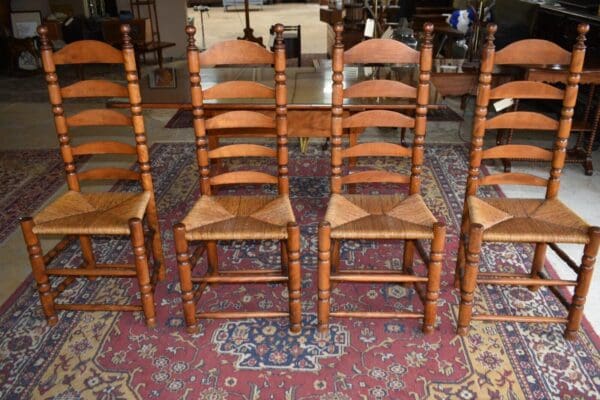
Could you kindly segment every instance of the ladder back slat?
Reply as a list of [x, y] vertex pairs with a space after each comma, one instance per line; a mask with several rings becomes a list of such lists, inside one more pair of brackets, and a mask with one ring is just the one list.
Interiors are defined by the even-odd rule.
[[226, 145], [209, 151], [209, 158], [222, 158], [245, 157], [277, 157], [277, 151], [265, 146], [253, 144], [236, 144], [232, 145]]
[[54, 63], [58, 65], [65, 64], [78, 64], [101, 63], [117, 64], [125, 62], [122, 52], [106, 43], [94, 40], [83, 40], [68, 44], [57, 52], [53, 54]]
[[276, 128], [276, 123], [274, 118], [258, 112], [250, 111], [230, 111], [218, 115], [206, 120], [205, 125], [207, 129], [216, 129], [223, 128], [221, 129], [238, 128]]
[[359, 63], [393, 63], [402, 64], [419, 63], [419, 52], [398, 41], [390, 39], [378, 39], [374, 40], [369, 40], [361, 42], [350, 49], [344, 52], [344, 62], [348, 64]]
[[515, 65], [534, 65], [547, 64], [566, 65], [570, 64], [571, 58], [571, 53], [552, 42], [539, 39], [525, 39], [510, 44], [495, 53], [494, 64]]
[[490, 91], [490, 99], [516, 98], [519, 99], [551, 99], [562, 100], [564, 95], [564, 91], [548, 84], [540, 82], [528, 81], [512, 81], [496, 87]]
[[364, 98], [377, 97], [400, 98], [416, 98], [417, 93], [417, 89], [414, 87], [398, 81], [386, 80], [367, 80], [353, 85], [344, 90], [344, 98]]
[[210, 184], [216, 186], [220, 185], [239, 184], [278, 184], [278, 177], [266, 173], [255, 171], [236, 171], [234, 172], [229, 172], [217, 175], [211, 178], [210, 179]]
[[90, 110], [85, 110], [67, 118], [67, 125], [72, 126], [132, 126], [132, 118], [115, 110], [101, 109], [88, 109]]
[[274, 64], [274, 54], [267, 50], [263, 47], [256, 43], [244, 40], [229, 40], [215, 44], [205, 51], [199, 54], [199, 61], [202, 66], [211, 65], [220, 65], [227, 64], [231, 65], [250, 64]]
[[68, 86], [61, 88], [61, 96], [64, 98], [80, 98], [103, 97], [126, 97], [130, 96], [126, 87], [117, 83], [104, 80], [86, 80], [84, 81], [80, 81]]
[[218, 99], [241, 98], [273, 98], [275, 93], [274, 89], [258, 82], [242, 81], [230, 81], [217, 84], [203, 91], [203, 95], [204, 99]]
[[553, 152], [549, 150], [537, 146], [529, 145], [508, 144], [510, 145], [502, 145], [487, 149], [482, 152], [482, 159], [512, 158], [513, 159], [534, 159], [548, 161], [552, 160]]
[[349, 157], [383, 157], [387, 156], [396, 157], [412, 157], [412, 150], [403, 146], [394, 143], [380, 142], [371, 142], [369, 143], [363, 143], [342, 150], [342, 157], [346, 158]]
[[140, 175], [138, 172], [122, 168], [112, 168], [96, 168], [77, 173], [79, 180], [140, 180]]
[[344, 184], [367, 183], [390, 183], [405, 184], [410, 182], [410, 176], [400, 174], [386, 171], [372, 170], [370, 171], [363, 171], [346, 175], [341, 178], [341, 183]]
[[485, 129], [521, 129], [544, 130], [557, 130], [559, 126], [559, 121], [539, 113], [524, 111], [517, 111], [515, 112], [509, 112], [498, 115], [490, 119], [485, 122]]
[[479, 185], [497, 185], [502, 184], [517, 185], [521, 185], [538, 186], [545, 187], [548, 182], [547, 180], [536, 176], [524, 173], [501, 173], [497, 174], [485, 176], [479, 179]]
[[137, 154], [137, 151], [136, 147], [130, 144], [114, 141], [101, 141], [97, 142], [93, 142], [87, 143], [72, 147], [73, 155], [82, 155], [105, 154]]
[[343, 119], [342, 124], [342, 128], [353, 128], [376, 127], [407, 127], [412, 128], [415, 124], [414, 118], [409, 117], [401, 113], [387, 110], [369, 110], [360, 112]]

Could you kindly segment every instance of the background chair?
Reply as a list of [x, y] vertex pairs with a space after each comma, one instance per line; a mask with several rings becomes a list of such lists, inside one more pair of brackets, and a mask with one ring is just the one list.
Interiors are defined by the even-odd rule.
[[[430, 73], [432, 62], [432, 23], [424, 25], [425, 39], [420, 53], [397, 41], [386, 39], [376, 39], [365, 41], [344, 52], [342, 37], [343, 25], [338, 23], [335, 28], [335, 43], [333, 51], [332, 138], [332, 158], [331, 195], [324, 221], [319, 225], [318, 306], [318, 322], [321, 330], [326, 330], [331, 317], [423, 318], [423, 332], [433, 332], [440, 284], [445, 227], [433, 216], [420, 195], [421, 171], [423, 160]], [[330, 311], [331, 284], [336, 282], [412, 283], [424, 304], [424, 312], [404, 312]], [[359, 240], [404, 240], [403, 271], [340, 270], [340, 241]], [[344, 66], [346, 64], [369, 63], [420, 64], [420, 76], [418, 89], [398, 81], [376, 80], [364, 81], [344, 89], [342, 85]], [[342, 149], [342, 130], [346, 128], [364, 128], [373, 126], [380, 127], [411, 128], [415, 131], [411, 149], [398, 144], [382, 142], [361, 143]], [[390, 110], [374, 109], [360, 112], [348, 117], [343, 115], [343, 99], [348, 98], [367, 98], [372, 97], [408, 97], [416, 102], [415, 118]], [[381, 170], [371, 170], [343, 174], [343, 159], [360, 157], [402, 157], [411, 159], [411, 174], [407, 175]], [[409, 184], [408, 197], [397, 194], [342, 194], [342, 186], [360, 183], [378, 183]], [[427, 266], [427, 276], [416, 276], [412, 267], [415, 248]], [[427, 254], [419, 240], [431, 240], [431, 253]]]
[[[549, 41], [530, 39], [514, 42], [496, 53], [494, 43], [495, 24], [489, 24], [487, 30], [487, 39], [483, 50], [477, 102], [472, 137], [470, 163], [455, 280], [455, 284], [461, 288], [461, 300], [459, 312], [458, 334], [467, 335], [471, 320], [527, 322], [566, 323], [565, 337], [572, 340], [579, 328], [586, 296], [590, 283], [593, 267], [600, 242], [600, 227], [591, 227], [557, 198], [562, 170], [565, 163], [565, 150], [571, 129], [572, 119], [585, 52], [584, 39], [589, 26], [582, 24], [578, 26], [579, 35], [572, 54]], [[526, 315], [472, 315], [475, 290], [478, 283], [487, 284], [528, 286], [532, 291], [543, 285], [549, 286], [569, 311], [567, 317], [546, 317]], [[478, 271], [481, 258], [482, 242], [512, 242], [535, 243], [535, 250], [530, 274], [512, 273], [504, 270], [482, 273]], [[491, 75], [494, 65], [528, 65], [532, 64], [571, 65], [564, 90], [540, 82], [514, 81], [491, 88]], [[523, 129], [556, 131], [553, 151], [530, 145], [502, 144], [483, 149], [485, 132], [497, 129]], [[487, 120], [488, 101], [504, 98], [523, 99], [562, 99], [561, 117], [559, 121], [538, 113], [521, 111], [504, 113]], [[551, 163], [549, 179], [523, 173], [503, 173], [480, 177], [481, 160], [502, 158], [543, 160]], [[544, 199], [496, 198], [483, 197], [477, 192], [480, 185], [513, 184], [546, 187]], [[577, 273], [577, 280], [549, 279], [542, 271], [548, 246]], [[574, 243], [584, 245], [582, 262], [580, 267], [558, 247], [557, 243]], [[556, 288], [563, 286], [574, 286], [574, 294], [570, 304]]]
[[[50, 326], [57, 322], [56, 310], [75, 310], [96, 311], [100, 310], [131, 311], [143, 310], [148, 327], [156, 324], [153, 293], [156, 282], [164, 278], [165, 270], [149, 160], [133, 46], [129, 36], [129, 27], [125, 25], [121, 29], [123, 36], [123, 50], [119, 51], [105, 43], [91, 40], [73, 42], [54, 54], [47, 36], [47, 27], [38, 28], [41, 39], [41, 53], [61, 154], [65, 164], [68, 191], [32, 218], [22, 218], [21, 225], [44, 312]], [[141, 297], [141, 304], [66, 304], [56, 302], [57, 297], [78, 278], [85, 277], [92, 279], [100, 276], [137, 278]], [[86, 80], [61, 88], [56, 73], [56, 65], [106, 63], [123, 64], [128, 86], [102, 80]], [[91, 239], [92, 235], [130, 236], [134, 257], [134, 264], [101, 264], [96, 262]], [[98, 141], [72, 145], [68, 128], [91, 126], [130, 126], [135, 134], [135, 144], [113, 141]], [[85, 98], [92, 97], [129, 97], [131, 116], [113, 110], [101, 109], [88, 109], [67, 117], [62, 99]], [[122, 168], [110, 167], [96, 168], [78, 172], [74, 161], [79, 155], [127, 154], [136, 156], [140, 172]], [[143, 192], [82, 192], [80, 184], [85, 180], [123, 179], [140, 181]], [[50, 268], [50, 262], [76, 238], [79, 238], [84, 264], [77, 268]], [[44, 256], [37, 235], [68, 235], [53, 249]], [[49, 278], [63, 277], [54, 287]], [[149, 244], [153, 264], [152, 268], [146, 248]], [[144, 231], [144, 220], [149, 230]]]
[[[195, 28], [189, 26], [185, 29], [189, 37], [188, 53], [191, 93], [200, 177], [201, 196], [183, 220], [173, 228], [181, 285], [184, 312], [188, 331], [197, 331], [197, 318], [276, 317], [289, 316], [291, 330], [296, 333], [301, 329], [300, 280], [300, 235], [289, 199], [287, 116], [286, 104], [285, 49], [283, 39], [283, 25], [279, 24], [275, 28], [276, 37], [274, 54], [256, 43], [239, 40], [220, 42], [200, 54], [195, 44]], [[196, 312], [196, 304], [207, 285], [217, 284], [264, 283], [271, 282], [288, 283], [289, 311], [239, 312]], [[217, 244], [219, 240], [273, 240], [281, 242], [281, 269], [229, 271], [219, 271]], [[274, 64], [275, 88], [249, 81], [231, 81], [218, 84], [203, 91], [200, 80], [200, 65], [253, 64]], [[233, 98], [269, 98], [274, 100], [275, 114], [235, 110], [205, 119], [203, 104], [204, 99]], [[277, 150], [262, 145], [237, 143], [208, 149], [208, 132], [214, 130], [237, 131], [241, 129], [269, 130], [276, 135]], [[211, 173], [210, 161], [242, 157], [265, 157], [277, 160], [277, 177], [264, 172], [244, 170], [221, 173]], [[278, 186], [278, 195], [214, 195], [215, 187], [234, 184], [273, 184]], [[203, 252], [207, 252], [208, 272], [200, 277], [192, 276], [192, 270]], [[202, 242], [190, 256], [189, 242]]]

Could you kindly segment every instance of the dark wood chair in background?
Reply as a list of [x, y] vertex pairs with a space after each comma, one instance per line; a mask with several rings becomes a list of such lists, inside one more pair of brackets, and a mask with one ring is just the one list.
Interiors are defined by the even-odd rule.
[[[201, 196], [181, 222], [174, 226], [175, 243], [181, 283], [183, 309], [188, 331], [197, 331], [197, 318], [276, 317], [289, 316], [291, 331], [298, 332], [301, 327], [300, 231], [294, 216], [289, 197], [287, 120], [287, 95], [285, 71], [286, 60], [283, 39], [283, 25], [279, 24], [275, 28], [276, 37], [274, 54], [254, 42], [238, 40], [221, 42], [200, 53], [195, 44], [195, 30], [191, 25], [185, 29], [189, 37], [188, 54], [191, 93], [200, 177]], [[208, 284], [270, 283], [275, 282], [288, 283], [289, 311], [240, 312], [236, 311], [196, 312], [196, 304]], [[219, 270], [217, 242], [232, 240], [273, 240], [281, 243], [281, 269]], [[249, 81], [233, 81], [221, 83], [203, 91], [200, 80], [200, 66], [206, 64], [212, 65], [259, 64], [274, 65], [275, 88]], [[205, 118], [204, 99], [223, 99], [232, 97], [273, 99], [276, 107], [275, 114], [236, 110]], [[207, 134], [213, 130], [227, 130], [235, 132], [240, 129], [270, 130], [276, 149], [262, 145], [238, 142], [209, 149]], [[239, 170], [222, 173], [211, 173], [211, 161], [241, 157], [265, 157], [273, 159], [278, 171], [277, 176], [263, 172], [248, 170]], [[278, 185], [278, 195], [214, 195], [215, 187], [236, 184]], [[209, 268], [204, 276], [192, 276], [193, 269], [205, 251]], [[189, 241], [200, 243], [190, 255]]]
[[[290, 59], [297, 58], [297, 63], [298, 67], [301, 67], [302, 58], [301, 45], [301, 25], [285, 25], [284, 28], [284, 42], [286, 49], [286, 58]], [[275, 25], [270, 27], [270, 35], [269, 46], [272, 51], [274, 51]]]
[[[374, 39], [363, 42], [344, 52], [342, 37], [343, 26], [339, 23], [335, 28], [335, 43], [333, 51], [333, 88], [331, 152], [332, 162], [331, 195], [324, 221], [319, 225], [318, 254], [318, 322], [321, 330], [326, 330], [331, 317], [423, 318], [423, 331], [428, 333], [434, 330], [439, 292], [445, 233], [445, 226], [437, 220], [427, 207], [420, 193], [429, 88], [429, 80], [432, 61], [432, 24], [424, 24], [425, 38], [420, 53], [397, 41], [385, 39]], [[373, 283], [412, 283], [424, 304], [424, 312], [406, 312], [330, 311], [331, 285], [338, 282]], [[403, 271], [384, 270], [340, 269], [340, 244], [341, 240], [404, 240]], [[417, 88], [397, 81], [368, 80], [343, 89], [344, 64], [359, 63], [420, 64], [420, 80]], [[412, 148], [385, 142], [365, 142], [342, 149], [342, 130], [348, 128], [373, 127], [411, 128], [415, 131]], [[416, 101], [416, 112], [414, 118], [395, 111], [376, 109], [359, 112], [350, 116], [343, 115], [343, 98], [367, 98], [371, 97], [398, 97], [411, 98]], [[343, 160], [359, 157], [399, 157], [411, 159], [411, 175], [375, 169], [343, 174]], [[409, 184], [408, 195], [392, 194], [342, 194], [342, 186], [361, 183]], [[416, 248], [427, 267], [427, 276], [417, 276], [413, 270], [413, 259]], [[419, 240], [431, 240], [431, 251], [428, 255]]]
[[[149, 160], [133, 46], [130, 39], [128, 26], [122, 26], [123, 47], [120, 51], [102, 42], [89, 40], [73, 42], [54, 54], [47, 36], [47, 28], [42, 26], [38, 29], [41, 39], [41, 53], [61, 154], [64, 161], [68, 191], [33, 217], [22, 218], [21, 225], [44, 312], [49, 325], [57, 323], [56, 310], [111, 311], [143, 311], [148, 326], [155, 326], [154, 288], [157, 281], [164, 278], [165, 270]], [[56, 302], [58, 296], [78, 278], [94, 279], [101, 276], [116, 278], [136, 278], [139, 284], [141, 304], [68, 304]], [[55, 65], [89, 63], [123, 64], [128, 86], [104, 80], [85, 80], [60, 88]], [[91, 238], [95, 235], [130, 236], [135, 264], [102, 264], [96, 262]], [[130, 126], [135, 134], [135, 142], [98, 141], [72, 145], [69, 127]], [[87, 98], [128, 97], [130, 102], [131, 116], [113, 110], [99, 109], [87, 109], [67, 117], [63, 105], [63, 99]], [[75, 160], [79, 155], [128, 154], [137, 157], [140, 172], [123, 168], [103, 167], [77, 172]], [[138, 180], [143, 190], [139, 192], [82, 192], [80, 184], [85, 180]], [[79, 267], [50, 267], [51, 261], [73, 241], [79, 238], [84, 263]], [[54, 248], [43, 255], [38, 235], [66, 235]], [[54, 286], [48, 278], [57, 276], [58, 281]], [[149, 245], [153, 263], [146, 252]], [[145, 221], [149, 231], [143, 230]]]
[[[558, 196], [561, 173], [565, 163], [565, 151], [571, 129], [572, 119], [585, 52], [584, 39], [589, 26], [581, 24], [578, 28], [579, 35], [572, 54], [549, 41], [530, 39], [514, 42], [496, 53], [494, 46], [495, 24], [487, 27], [487, 38], [483, 49], [478, 93], [472, 137], [470, 162], [455, 279], [455, 284], [461, 288], [461, 300], [459, 312], [458, 334], [467, 335], [471, 320], [556, 323], [566, 323], [565, 337], [572, 340], [578, 331], [600, 241], [600, 228], [590, 226], [559, 200]], [[472, 315], [476, 284], [519, 285], [535, 290], [541, 286], [549, 286], [568, 310], [568, 316], [556, 317], [525, 315]], [[491, 76], [494, 65], [528, 65], [533, 64], [570, 64], [565, 90], [541, 82], [514, 81], [491, 88]], [[478, 272], [483, 242], [505, 243], [510, 242], [535, 243], [535, 250], [530, 273], [517, 273], [506, 271], [506, 267], [487, 265], [493, 272]], [[485, 132], [490, 130], [511, 128], [555, 131], [554, 150], [547, 150], [533, 145], [502, 144], [483, 149]], [[563, 101], [560, 121], [535, 112], [509, 112], [487, 119], [489, 101], [502, 98], [525, 99], [559, 99]], [[551, 163], [549, 178], [545, 179], [529, 174], [514, 172], [480, 176], [482, 160], [499, 159], [503, 158], [544, 160]], [[545, 198], [539, 199], [481, 197], [477, 190], [481, 185], [513, 184], [545, 187]], [[543, 271], [546, 251], [549, 246], [577, 275], [577, 280], [549, 279]], [[584, 245], [582, 262], [579, 267], [556, 243], [572, 243]], [[574, 294], [570, 303], [565, 299], [557, 287], [574, 286]]]

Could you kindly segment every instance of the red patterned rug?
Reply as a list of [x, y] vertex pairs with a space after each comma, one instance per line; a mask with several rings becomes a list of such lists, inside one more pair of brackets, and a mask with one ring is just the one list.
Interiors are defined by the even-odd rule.
[[[586, 322], [576, 341], [567, 343], [562, 337], [563, 326], [513, 323], [493, 324], [475, 323], [468, 338], [455, 336], [458, 296], [452, 282], [467, 163], [467, 148], [455, 145], [428, 146], [423, 174], [423, 195], [435, 215], [446, 222], [448, 229], [438, 327], [432, 335], [422, 335], [419, 320], [336, 319], [331, 325], [329, 337], [316, 334], [316, 229], [327, 205], [329, 158], [313, 145], [305, 155], [294, 150], [290, 167], [293, 206], [302, 229], [303, 304], [303, 331], [290, 335], [286, 319], [208, 320], [201, 323], [199, 334], [189, 335], [184, 330], [171, 226], [186, 213], [199, 191], [193, 144], [154, 144], [152, 156], [168, 271], [168, 279], [157, 288], [158, 328], [146, 329], [139, 314], [106, 312], [90, 313], [60, 312], [58, 325], [50, 329], [43, 319], [34, 285], [28, 281], [0, 310], [0, 399], [34, 398], [169, 399], [353, 399], [357, 398], [506, 399], [579, 399], [600, 397], [600, 341]], [[504, 288], [481, 286], [476, 297], [476, 309], [519, 314], [565, 315], [565, 309], [545, 288], [533, 293], [524, 288]], [[397, 285], [346, 285], [335, 288], [333, 305], [339, 309], [405, 310], [420, 306], [413, 290]], [[202, 309], [268, 309], [287, 306], [284, 286], [225, 285], [212, 288], [202, 297]], [[350, 242], [342, 245], [342, 261], [350, 267], [378, 264], [387, 269], [401, 268], [402, 247], [394, 243]], [[277, 243], [234, 242], [221, 248], [221, 258], [228, 268], [275, 266], [279, 261]], [[125, 302], [137, 296], [137, 284], [101, 279], [72, 286], [67, 295], [85, 302], [107, 296]], [[481, 267], [495, 263], [516, 267], [521, 261], [532, 258], [530, 246], [487, 246]], [[108, 254], [130, 258], [127, 241], [96, 240], [94, 244], [101, 258]], [[56, 262], [77, 264], [80, 256], [71, 249]]]

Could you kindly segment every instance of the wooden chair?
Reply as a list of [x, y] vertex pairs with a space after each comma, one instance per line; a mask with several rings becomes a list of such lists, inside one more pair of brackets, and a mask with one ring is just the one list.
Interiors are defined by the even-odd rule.
[[[420, 195], [421, 173], [423, 161], [430, 73], [432, 62], [432, 23], [424, 26], [425, 39], [420, 53], [397, 41], [386, 39], [374, 39], [363, 42], [344, 52], [341, 24], [336, 25], [333, 55], [332, 134], [332, 156], [331, 195], [324, 221], [319, 225], [318, 244], [318, 323], [322, 331], [327, 329], [330, 317], [415, 318], [424, 318], [423, 331], [429, 334], [434, 328], [444, 246], [445, 226], [433, 216]], [[331, 284], [338, 282], [375, 283], [413, 283], [424, 305], [424, 312], [402, 312], [330, 311]], [[340, 241], [359, 240], [405, 240], [403, 271], [374, 270], [340, 270]], [[371, 63], [420, 64], [420, 80], [417, 88], [396, 81], [370, 80], [342, 88], [344, 63]], [[411, 149], [397, 144], [382, 142], [361, 143], [342, 149], [342, 130], [346, 128], [363, 128], [372, 126], [381, 127], [410, 128], [415, 131]], [[363, 111], [347, 117], [343, 114], [343, 99], [359, 97], [404, 97], [416, 100], [415, 118], [389, 110], [375, 109]], [[380, 170], [372, 170], [343, 174], [342, 165], [344, 159], [358, 157], [402, 157], [411, 159], [411, 175]], [[409, 184], [408, 196], [372, 194], [342, 194], [342, 186], [359, 183], [376, 183]], [[415, 248], [427, 266], [427, 276], [416, 276], [412, 267]], [[431, 254], [425, 251], [419, 240], [431, 240]]]
[[[458, 334], [467, 335], [471, 320], [557, 323], [566, 323], [565, 338], [573, 339], [579, 328], [586, 296], [590, 283], [593, 267], [600, 242], [600, 227], [591, 227], [557, 198], [562, 170], [565, 162], [565, 150], [571, 129], [572, 119], [585, 52], [584, 39], [589, 26], [581, 24], [578, 28], [579, 35], [572, 54], [549, 41], [530, 39], [515, 42], [496, 53], [494, 47], [495, 24], [487, 26], [487, 39], [483, 49], [476, 110], [472, 136], [470, 162], [455, 279], [455, 284], [461, 288], [461, 300], [459, 312]], [[472, 315], [474, 296], [477, 284], [515, 285], [528, 286], [532, 291], [543, 285], [548, 286], [568, 309], [568, 317], [549, 317], [516, 315]], [[503, 272], [478, 272], [483, 242], [510, 242], [535, 243], [535, 250], [530, 274]], [[555, 64], [570, 65], [566, 88], [562, 90], [544, 83], [528, 81], [514, 81], [491, 88], [491, 73], [494, 65], [519, 65], [542, 64]], [[503, 144], [483, 149], [486, 130], [511, 128], [556, 131], [553, 151], [530, 145]], [[562, 99], [561, 117], [559, 121], [538, 113], [530, 112], [509, 112], [487, 119], [489, 101], [503, 98], [526, 99]], [[552, 165], [548, 179], [522, 173], [501, 173], [481, 177], [480, 170], [482, 160], [504, 158], [546, 160]], [[537, 199], [480, 197], [477, 190], [481, 185], [512, 184], [545, 187], [545, 198]], [[548, 246], [577, 273], [577, 280], [549, 279], [542, 271]], [[572, 260], [558, 247], [557, 243], [574, 243], [585, 245], [581, 267]], [[556, 288], [574, 285], [574, 295], [570, 304]]]
[[[274, 54], [254, 42], [238, 40], [220, 42], [200, 54], [195, 44], [195, 30], [191, 25], [186, 28], [189, 44], [187, 50], [200, 182], [201, 196], [183, 220], [174, 226], [174, 234], [186, 324], [189, 332], [197, 331], [197, 318], [280, 317], [289, 316], [292, 331], [297, 333], [301, 329], [300, 278], [300, 236], [289, 198], [287, 118], [286, 100], [285, 51], [283, 39], [283, 25], [279, 24], [275, 27], [276, 37]], [[287, 282], [289, 293], [289, 311], [247, 312], [196, 312], [196, 304], [207, 285]], [[230, 271], [219, 271], [217, 242], [233, 240], [275, 240], [281, 243], [281, 269]], [[254, 82], [244, 81], [228, 81], [203, 90], [200, 81], [200, 65], [241, 64], [253, 64], [257, 63], [274, 64], [274, 88]], [[274, 99], [276, 115], [236, 110], [206, 118], [203, 104], [204, 100], [231, 97]], [[254, 129], [269, 130], [275, 133], [276, 150], [263, 145], [239, 143], [221, 146], [209, 150], [207, 132], [215, 130], [235, 131], [240, 129]], [[265, 157], [274, 159], [278, 167], [277, 176], [258, 171], [240, 170], [222, 173], [211, 173], [210, 161], [241, 157]], [[278, 195], [214, 195], [215, 187], [234, 184], [278, 185]], [[192, 276], [192, 270], [203, 252], [207, 252], [208, 272], [200, 277]], [[189, 242], [201, 242], [190, 256]]]
[[[41, 40], [41, 53], [61, 154], [64, 161], [68, 191], [33, 217], [22, 218], [21, 225], [44, 313], [49, 324], [54, 325], [57, 321], [56, 310], [109, 311], [143, 311], [148, 327], [156, 324], [153, 292], [157, 280], [164, 279], [165, 270], [149, 160], [133, 46], [129, 36], [129, 26], [121, 27], [124, 42], [122, 52], [105, 43], [89, 40], [73, 42], [54, 54], [47, 36], [48, 29], [42, 25], [38, 30]], [[101, 276], [120, 278], [137, 278], [141, 297], [141, 304], [68, 304], [55, 302], [59, 295], [78, 278], [86, 277], [91, 280]], [[102, 80], [84, 80], [61, 88], [56, 72], [56, 65], [73, 64], [99, 63], [123, 64], [128, 86]], [[135, 264], [102, 264], [96, 262], [91, 238], [95, 235], [130, 236]], [[135, 134], [135, 144], [113, 141], [98, 141], [72, 145], [69, 127], [130, 126]], [[113, 110], [101, 109], [87, 109], [67, 117], [62, 99], [87, 98], [129, 97], [131, 116]], [[122, 168], [95, 168], [80, 172], [76, 170], [75, 159], [81, 155], [127, 154], [136, 156], [140, 172]], [[108, 179], [139, 180], [143, 192], [82, 192], [80, 183], [87, 180], [103, 180]], [[73, 241], [79, 238], [84, 263], [77, 268], [50, 267], [50, 262]], [[39, 242], [38, 235], [66, 235], [54, 248], [44, 255]], [[48, 278], [57, 276], [59, 281], [54, 286]], [[154, 262], [151, 267], [147, 246]], [[144, 219], [149, 231], [144, 231]]]

